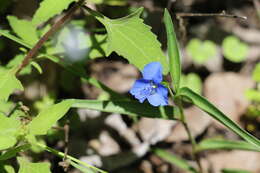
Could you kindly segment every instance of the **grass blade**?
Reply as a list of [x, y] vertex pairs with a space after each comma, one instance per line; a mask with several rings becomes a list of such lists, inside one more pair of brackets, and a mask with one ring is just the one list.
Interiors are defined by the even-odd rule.
[[174, 86], [175, 92], [177, 92], [180, 86], [181, 70], [180, 58], [180, 54], [178, 44], [177, 38], [175, 33], [174, 28], [171, 17], [167, 9], [166, 8], [164, 12], [164, 16], [163, 20], [166, 28], [167, 36], [167, 44], [169, 60], [170, 72], [173, 84], [171, 85]]
[[241, 137], [250, 143], [254, 144], [255, 145], [259, 148], [260, 148], [260, 140], [259, 140], [240, 127], [227, 116], [222, 112], [218, 109], [205, 98], [199, 95], [188, 88], [185, 87], [180, 89], [179, 93], [180, 94], [176, 96], [185, 96], [189, 98], [193, 103], [194, 104], [204, 111], [206, 112], [214, 118]]
[[160, 149], [156, 149], [155, 148], [154, 153], [165, 160], [182, 169], [191, 173], [198, 173], [198, 171], [190, 165], [189, 164], [187, 161], [180, 158], [164, 150]]
[[233, 141], [222, 139], [207, 139], [202, 141], [197, 145], [196, 150], [198, 152], [206, 150], [210, 150], [225, 149], [233, 149], [242, 150], [255, 151], [260, 152], [260, 148], [256, 147], [253, 145], [247, 142], [243, 141]]

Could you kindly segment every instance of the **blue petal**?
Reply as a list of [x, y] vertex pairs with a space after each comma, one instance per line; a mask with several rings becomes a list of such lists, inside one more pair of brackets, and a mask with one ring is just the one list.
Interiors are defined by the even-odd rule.
[[131, 88], [130, 92], [135, 98], [139, 100], [139, 102], [143, 103], [145, 99], [149, 96], [150, 93], [148, 92], [144, 92], [145, 90], [146, 89], [151, 87], [150, 81], [143, 79], [138, 79], [140, 80], [136, 80], [132, 88]]
[[148, 64], [144, 67], [144, 68], [142, 72], [143, 78], [147, 80], [152, 80], [157, 83], [163, 82], [162, 81], [162, 67], [160, 63], [161, 62], [153, 62]]
[[163, 106], [168, 105], [168, 92], [167, 88], [163, 87], [165, 86], [159, 84], [157, 90], [157, 92], [153, 94], [148, 96], [147, 98], [150, 104], [154, 106]]
[[167, 98], [167, 102], [168, 100], [168, 89], [164, 86], [165, 85], [159, 84], [157, 86], [157, 93], [161, 95], [166, 98]]

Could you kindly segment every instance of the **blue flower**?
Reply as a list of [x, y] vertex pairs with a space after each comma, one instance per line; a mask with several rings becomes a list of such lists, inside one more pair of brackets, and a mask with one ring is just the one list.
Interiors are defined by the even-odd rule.
[[168, 105], [168, 89], [160, 83], [161, 83], [163, 78], [162, 75], [162, 67], [160, 63], [158, 62], [153, 62], [146, 65], [143, 70], [142, 73], [143, 78], [135, 81], [135, 82], [133, 86], [130, 91], [131, 94], [142, 103], [147, 99], [150, 104], [154, 106], [161, 106]]

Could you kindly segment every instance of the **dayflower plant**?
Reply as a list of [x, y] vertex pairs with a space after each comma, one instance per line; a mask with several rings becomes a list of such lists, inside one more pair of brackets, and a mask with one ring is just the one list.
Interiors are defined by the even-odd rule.
[[163, 106], [168, 105], [168, 89], [160, 83], [161, 83], [163, 78], [162, 73], [162, 67], [160, 63], [161, 62], [153, 62], [146, 65], [143, 70], [142, 73], [143, 78], [136, 80], [133, 86], [130, 91], [131, 94], [142, 103], [147, 99], [150, 104], [154, 106]]

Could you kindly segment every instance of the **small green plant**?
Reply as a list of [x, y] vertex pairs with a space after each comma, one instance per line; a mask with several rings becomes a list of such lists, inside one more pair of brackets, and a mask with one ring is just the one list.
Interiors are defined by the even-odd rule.
[[215, 57], [217, 53], [217, 49], [215, 43], [209, 40], [202, 41], [196, 38], [190, 40], [186, 48], [187, 51], [190, 55], [193, 61], [197, 64], [203, 64], [211, 58]]
[[241, 41], [235, 36], [231, 36], [227, 36], [224, 40], [223, 39], [222, 46], [224, 57], [230, 61], [237, 63], [244, 61], [246, 59], [248, 52], [248, 45], [245, 43]]

